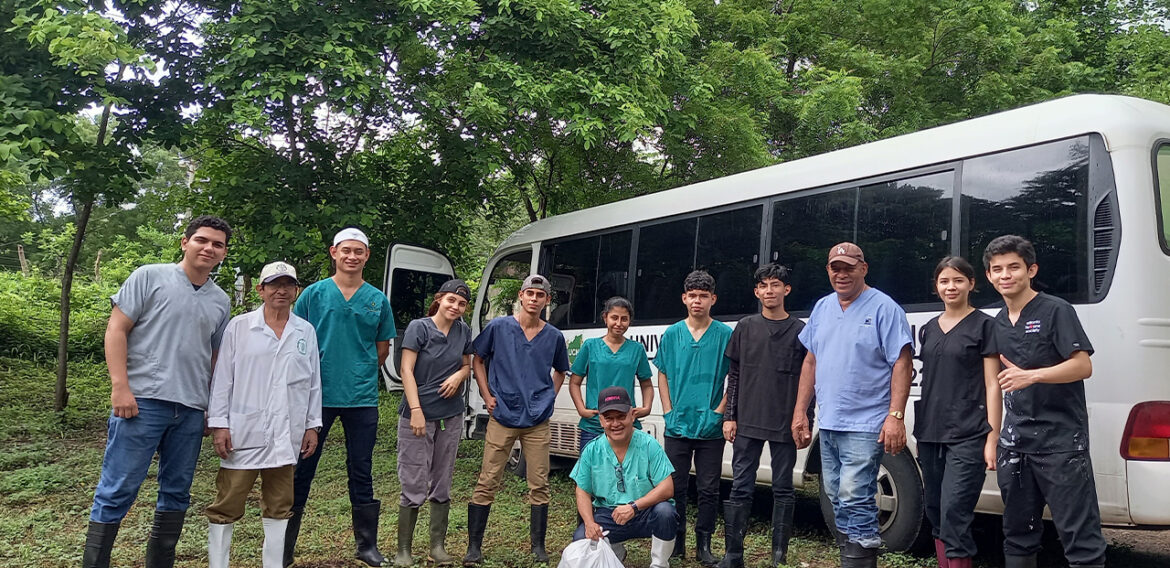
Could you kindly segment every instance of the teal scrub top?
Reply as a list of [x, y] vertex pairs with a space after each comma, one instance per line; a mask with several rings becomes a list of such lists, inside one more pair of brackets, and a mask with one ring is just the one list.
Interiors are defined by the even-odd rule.
[[[648, 494], [652, 489], [672, 474], [674, 469], [664, 450], [652, 436], [642, 431], [634, 431], [623, 461], [619, 462], [606, 436], [599, 437], [587, 444], [570, 476], [581, 489], [593, 496], [593, 507], [612, 508], [629, 503]], [[616, 471], [621, 468], [625, 491], [619, 491]]]
[[316, 330], [321, 360], [322, 406], [342, 408], [376, 407], [378, 403], [379, 364], [376, 343], [394, 338], [396, 334], [390, 303], [382, 292], [368, 283], [364, 283], [347, 302], [331, 277], [308, 286], [297, 300], [293, 312], [311, 323]]
[[665, 435], [670, 437], [705, 440], [722, 438], [722, 414], [715, 412], [722, 400], [729, 362], [724, 353], [733, 329], [723, 322], [714, 320], [698, 341], [693, 339], [684, 319], [670, 326], [663, 334], [654, 363], [657, 368], [666, 375], [672, 409], [664, 415]]
[[[634, 376], [643, 381], [649, 380], [652, 375], [645, 349], [639, 342], [626, 339], [615, 353], [601, 338], [592, 338], [583, 343], [570, 370], [573, 375], [586, 377], [584, 402], [587, 409], [596, 409], [600, 391], [616, 385], [624, 388], [630, 393], [631, 401], [635, 400]], [[578, 425], [580, 429], [600, 434], [603, 430], [597, 415], [587, 418], [581, 418]], [[641, 429], [640, 421], [635, 420], [635, 427]]]

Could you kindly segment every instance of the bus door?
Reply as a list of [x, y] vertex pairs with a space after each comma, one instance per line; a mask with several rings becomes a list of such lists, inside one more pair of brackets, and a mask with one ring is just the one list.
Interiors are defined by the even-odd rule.
[[391, 353], [382, 369], [384, 381], [388, 391], [401, 390], [401, 377], [398, 371], [401, 360], [401, 340], [410, 321], [425, 316], [434, 294], [444, 282], [454, 277], [453, 263], [444, 254], [416, 246], [404, 244], [392, 244], [387, 251], [384, 291], [390, 302], [394, 314], [396, 337], [390, 341]]

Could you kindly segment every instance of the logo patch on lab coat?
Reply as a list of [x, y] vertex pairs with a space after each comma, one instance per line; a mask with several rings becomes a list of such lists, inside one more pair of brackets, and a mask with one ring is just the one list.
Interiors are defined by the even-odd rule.
[[1025, 323], [1025, 333], [1039, 333], [1041, 330], [1041, 320], [1030, 320]]
[[305, 355], [307, 352], [307, 342], [302, 338], [297, 340], [297, 350], [301, 355]]

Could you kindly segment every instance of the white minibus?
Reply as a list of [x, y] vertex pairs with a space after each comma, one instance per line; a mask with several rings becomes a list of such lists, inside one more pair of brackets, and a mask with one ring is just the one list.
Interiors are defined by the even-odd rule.
[[[1036, 287], [1072, 302], [1095, 348], [1093, 376], [1086, 382], [1092, 457], [1103, 522], [1112, 526], [1170, 527], [1170, 253], [1170, 107], [1128, 96], [1078, 95], [540, 220], [521, 228], [500, 245], [485, 266], [471, 319], [476, 332], [491, 318], [511, 314], [521, 279], [536, 271], [549, 277], [555, 288], [546, 319], [563, 331], [572, 357], [583, 340], [606, 333], [599, 316], [602, 301], [618, 294], [632, 299], [636, 315], [626, 337], [643, 343], [652, 358], [665, 327], [686, 315], [680, 299], [683, 276], [699, 267], [716, 277], [718, 299], [712, 315], [729, 323], [758, 310], [751, 274], [761, 264], [776, 261], [793, 268], [788, 310], [805, 318], [817, 299], [831, 291], [824, 268], [827, 248], [843, 240], [861, 245], [870, 264], [868, 282], [902, 304], [915, 331], [942, 310], [930, 280], [936, 261], [949, 254], [963, 255], [980, 267], [983, 248], [995, 236], [1012, 233], [1032, 239], [1039, 255]], [[883, 458], [878, 497], [884, 541], [891, 550], [906, 550], [918, 540], [923, 523], [921, 480], [912, 439], [907, 452]], [[398, 244], [388, 251], [385, 288], [403, 325], [425, 309], [426, 295], [451, 274], [451, 264], [442, 254]], [[552, 454], [571, 458], [578, 454], [577, 416], [565, 386], [552, 419]], [[793, 477], [798, 486], [819, 472], [818, 442], [799, 454]], [[474, 386], [469, 399], [468, 436], [482, 435], [488, 417]], [[1003, 511], [994, 473], [989, 471], [977, 511], [994, 514]], [[997, 294], [982, 280], [972, 301], [992, 315], [998, 310]], [[655, 413], [643, 421], [645, 429], [661, 440], [663, 424], [656, 399]], [[724, 454], [724, 478], [731, 475], [731, 447]], [[771, 476], [765, 463], [757, 479], [766, 484]], [[919, 397], [918, 376], [910, 399]]]

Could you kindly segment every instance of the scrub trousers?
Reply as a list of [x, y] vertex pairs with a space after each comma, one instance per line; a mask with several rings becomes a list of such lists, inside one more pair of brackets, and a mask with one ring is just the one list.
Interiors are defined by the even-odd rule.
[[947, 558], [972, 558], [976, 555], [977, 549], [972, 530], [976, 507], [986, 476], [986, 465], [982, 456], [987, 437], [982, 435], [971, 439], [948, 443], [918, 442], [918, 460], [923, 476], [925, 513], [932, 527], [933, 538], [943, 541]]
[[698, 510], [695, 529], [696, 534], [713, 534], [719, 507], [719, 483], [721, 476], [723, 453], [725, 443], [724, 439], [704, 440], [684, 438], [677, 438], [665, 436], [664, 449], [673, 467], [674, 499], [679, 521], [678, 526], [679, 543], [685, 539], [687, 502], [692, 458], [694, 465], [698, 498]]
[[1105, 561], [1106, 542], [1101, 531], [1101, 522], [1092, 466], [1088, 450], [1045, 454], [1035, 454], [1012, 451], [1001, 446], [998, 451], [997, 476], [1005, 507], [1003, 518], [1004, 546], [1005, 556], [1029, 556], [1040, 552], [1044, 525], [1042, 521], [1043, 507], [1048, 504], [1069, 566], [1102, 565]]

